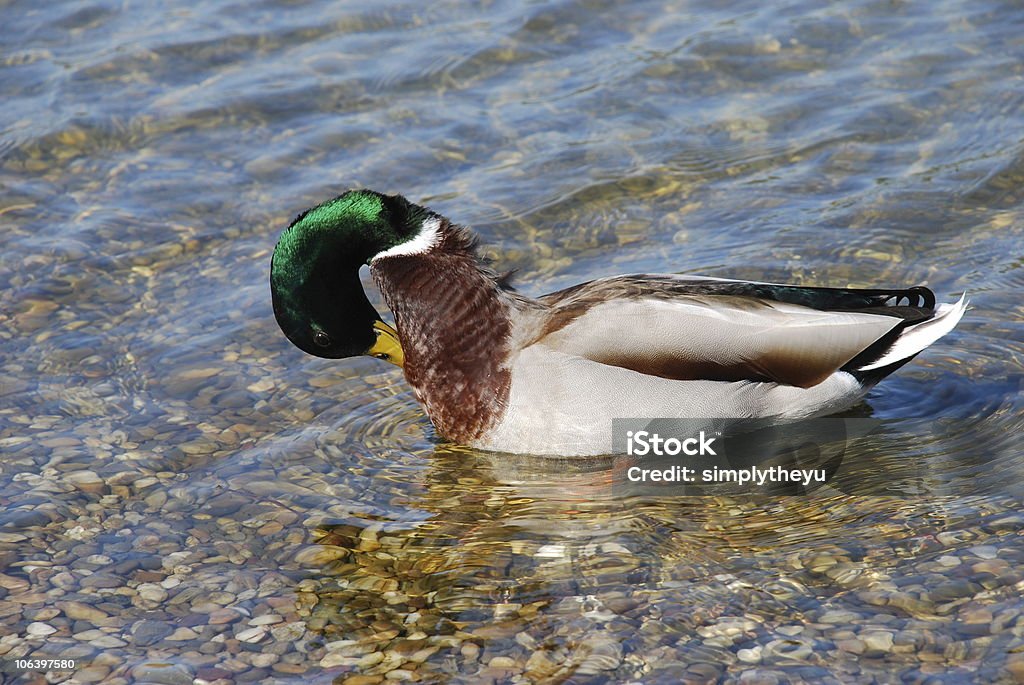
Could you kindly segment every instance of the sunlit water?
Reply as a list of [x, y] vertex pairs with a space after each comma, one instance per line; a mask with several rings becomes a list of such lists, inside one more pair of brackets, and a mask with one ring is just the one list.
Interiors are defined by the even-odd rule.
[[[1024, 10], [1018, 2], [612, 2], [371, 3], [267, 1], [253, 4], [18, 2], [0, 4], [0, 289], [0, 655], [76, 657], [79, 682], [383, 682], [905, 682], [1024, 679], [1021, 516], [1024, 241]], [[967, 289], [973, 305], [958, 328], [872, 392], [857, 414], [887, 419], [888, 429], [846, 455], [852, 478], [881, 486], [869, 496], [824, 489], [805, 496], [623, 496], [613, 460], [565, 461], [492, 455], [445, 444], [436, 436], [397, 369], [369, 358], [331, 362], [306, 356], [286, 342], [272, 318], [267, 278], [276, 235], [297, 212], [354, 185], [402, 193], [478, 230], [498, 269], [518, 269], [517, 287], [532, 295], [614, 272], [681, 272], [820, 285], [927, 285], [948, 302]], [[880, 487], [909, 474], [928, 488], [914, 497]]]

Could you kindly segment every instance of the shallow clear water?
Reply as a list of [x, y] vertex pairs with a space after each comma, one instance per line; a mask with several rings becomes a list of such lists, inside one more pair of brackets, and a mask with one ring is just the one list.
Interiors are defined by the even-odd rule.
[[[271, 2], [168, 7], [158, 3], [2, 2], [0, 161], [0, 655], [76, 657], [78, 682], [383, 682], [887, 682], [1015, 681], [1024, 678], [1021, 516], [1024, 241], [1024, 10], [1017, 2], [594, 2], [449, 3]], [[478, 230], [499, 269], [518, 269], [517, 287], [532, 295], [614, 272], [682, 272], [821, 285], [928, 285], [946, 302], [968, 289], [973, 307], [956, 330], [875, 389], [856, 413], [884, 418], [890, 428], [846, 457], [853, 478], [876, 484], [925, 475], [926, 495], [815, 493], [805, 496], [622, 496], [615, 462], [511, 458], [446, 445], [437, 438], [397, 369], [369, 358], [332, 362], [306, 357], [284, 339], [273, 320], [267, 283], [270, 253], [279, 233], [296, 213], [353, 185], [402, 193]]]

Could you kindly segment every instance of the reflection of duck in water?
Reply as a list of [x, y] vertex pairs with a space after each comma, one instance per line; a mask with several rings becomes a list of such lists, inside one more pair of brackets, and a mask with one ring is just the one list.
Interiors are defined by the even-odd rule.
[[[802, 587], [808, 576], [800, 567], [833, 548], [836, 529], [861, 519], [864, 509], [843, 505], [849, 497], [772, 498], [761, 504], [749, 497], [620, 498], [608, 496], [617, 456], [568, 460], [486, 453], [454, 446], [439, 446], [416, 481], [425, 487], [410, 498], [404, 488], [405, 515], [389, 516], [387, 509], [354, 505], [354, 513], [313, 523], [317, 543], [300, 551], [297, 558], [310, 574], [297, 588], [302, 617], [328, 648], [312, 654], [342, 682], [351, 673], [382, 676], [395, 668], [415, 671], [423, 682], [564, 682], [568, 679], [599, 682], [686, 682], [683, 677], [645, 677], [646, 662], [673, 661], [715, 661], [722, 671], [735, 660], [735, 647], [704, 645], [707, 632], [754, 610], [759, 624], [744, 623], [746, 631], [791, 620], [794, 601], [819, 605], [818, 589]], [[739, 548], [753, 561], [738, 570], [733, 557]]]
[[[298, 585], [300, 613], [312, 633], [319, 634], [328, 652], [313, 652], [325, 668], [337, 669], [339, 683], [351, 673], [382, 676], [395, 668], [417, 672], [420, 682], [509, 682], [514, 675], [531, 682], [563, 682], [567, 676], [606, 673], [614, 683], [629, 680], [637, 665], [624, 662], [622, 642], [636, 634], [649, 615], [662, 619], [661, 609], [652, 606], [648, 589], [680, 573], [698, 606], [672, 628], [687, 632], [727, 611], [717, 599], [727, 594], [722, 581], [712, 578], [724, 568], [719, 554], [708, 550], [701, 523], [719, 516], [718, 508], [701, 499], [649, 506], [590, 496], [606, 487], [608, 459], [580, 460], [566, 478], [562, 460], [524, 460], [514, 475], [530, 482], [512, 485], [496, 475], [506, 462], [497, 455], [442, 445], [432, 456], [422, 481], [426, 487], [410, 500], [417, 519], [393, 520], [379, 514], [355, 513], [317, 522], [313, 527], [316, 543], [301, 550], [296, 557], [311, 575]], [[564, 486], [547, 488], [558, 478]], [[714, 594], [715, 602], [700, 601]]]
[[[478, 263], [473, 234], [438, 214], [398, 197], [357, 189], [302, 213], [281, 236], [272, 261], [271, 280], [275, 315], [287, 337], [305, 352], [330, 359], [366, 354], [401, 364], [416, 396], [441, 434], [458, 443], [499, 451], [575, 455], [608, 453], [613, 417], [761, 418], [785, 421], [832, 413], [853, 405], [873, 385], [951, 330], [965, 313], [966, 301], [936, 305], [934, 293], [922, 286], [894, 291], [814, 288], [685, 276], [620, 276], [592, 281], [534, 299], [512, 292], [501, 278]], [[395, 316], [397, 331], [381, 321], [362, 289], [357, 270], [366, 263]]]

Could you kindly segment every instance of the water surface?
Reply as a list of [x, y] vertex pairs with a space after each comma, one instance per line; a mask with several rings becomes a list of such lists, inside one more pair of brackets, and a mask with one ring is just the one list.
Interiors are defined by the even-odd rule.
[[[4, 2], [0, 54], [4, 101], [0, 118], [0, 655], [76, 657], [78, 682], [486, 682], [1013, 682], [1024, 677], [1021, 516], [1024, 241], [1024, 10], [1015, 2], [634, 2], [606, 2], [376, 3], [267, 1], [170, 7], [160, 3]], [[927, 474], [927, 493], [818, 491], [805, 496], [622, 496], [611, 463], [512, 458], [447, 445], [436, 436], [397, 369], [370, 358], [333, 362], [307, 357], [284, 340], [273, 319], [267, 282], [270, 254], [279, 233], [299, 211], [355, 185], [401, 193], [478, 230], [497, 269], [518, 269], [517, 287], [531, 295], [617, 272], [678, 272], [832, 286], [928, 285], [946, 302], [968, 289], [973, 307], [955, 331], [875, 389], [857, 412], [894, 426], [846, 458], [864, 483]]]

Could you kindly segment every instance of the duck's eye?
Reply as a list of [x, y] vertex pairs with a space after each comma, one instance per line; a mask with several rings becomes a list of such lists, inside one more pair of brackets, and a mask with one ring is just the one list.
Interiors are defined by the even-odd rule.
[[329, 347], [331, 343], [328, 335], [322, 331], [315, 331], [313, 336], [313, 340], [315, 344], [321, 347]]

